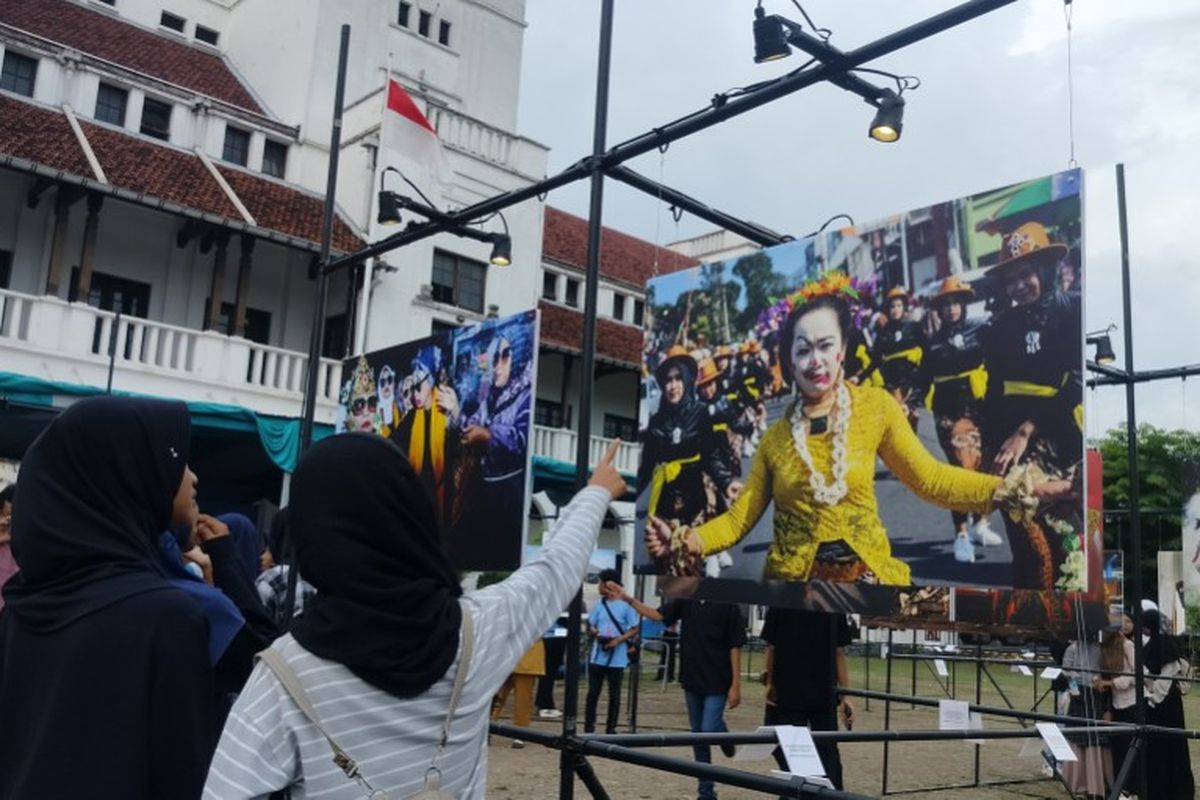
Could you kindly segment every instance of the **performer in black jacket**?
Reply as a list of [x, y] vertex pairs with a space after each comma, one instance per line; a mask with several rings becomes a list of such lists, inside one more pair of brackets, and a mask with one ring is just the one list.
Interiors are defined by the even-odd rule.
[[[945, 279], [931, 303], [939, 327], [928, 339], [922, 363], [922, 384], [931, 387], [930, 407], [933, 412], [939, 441], [947, 459], [951, 464], [978, 471], [982, 465], [982, 401], [986, 393], [987, 377], [980, 334], [984, 327], [983, 321], [967, 319], [966, 307], [975, 297], [974, 290], [955, 275]], [[957, 561], [970, 563], [975, 561], [975, 552], [970, 539], [971, 516], [961, 512], [951, 512], [955, 531], [954, 554]], [[976, 542], [985, 545], [998, 545], [1004, 540], [990, 528], [987, 518], [979, 518], [974, 527]]]
[[[1000, 280], [1012, 306], [995, 315], [981, 335], [988, 377], [983, 430], [985, 452], [992, 456], [991, 470], [1003, 475], [1022, 463], [1052, 478], [1077, 480], [1083, 454], [1082, 399], [1082, 325], [1080, 296], [1053, 291], [1051, 279], [1056, 263], [1067, 254], [1067, 246], [1051, 242], [1043, 225], [1030, 221], [1004, 237], [999, 264], [988, 273]], [[1014, 536], [1011, 522], [1006, 519], [1014, 549], [1015, 587], [1052, 589], [1062, 578], [1054, 568], [1070, 552], [1075, 560], [1081, 559], [1082, 511], [1076, 505], [1041, 512], [1038, 522], [1024, 526], [1028, 536]]]
[[721, 494], [726, 494], [733, 477], [724, 460], [712, 446], [707, 408], [695, 396], [696, 361], [681, 347], [675, 346], [654, 372], [663, 393], [660, 404], [643, 435], [643, 452], [638, 479], [639, 487], [650, 487], [648, 512], [661, 518], [678, 520], [686, 524], [701, 522], [708, 505], [703, 474], [708, 474]]
[[924, 353], [924, 337], [919, 324], [907, 318], [908, 308], [908, 296], [904, 289], [896, 287], [887, 293], [885, 303], [887, 322], [877, 329], [871, 357], [884, 379], [884, 386], [906, 410], [911, 424], [916, 428], [917, 410], [925, 393], [921, 383], [920, 369]]

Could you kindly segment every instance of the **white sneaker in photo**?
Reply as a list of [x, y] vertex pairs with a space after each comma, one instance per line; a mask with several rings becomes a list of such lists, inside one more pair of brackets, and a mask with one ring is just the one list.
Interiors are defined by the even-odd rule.
[[556, 709], [542, 709], [538, 711], [538, 717], [541, 719], [559, 719], [563, 716], [562, 712]]
[[975, 557], [974, 546], [966, 536], [962, 536], [956, 535], [954, 543], [954, 557], [956, 561], [963, 563], [975, 563]]
[[985, 547], [1001, 545], [1004, 541], [1002, 536], [991, 529], [987, 519], [982, 517], [972, 529], [971, 536], [975, 543]]

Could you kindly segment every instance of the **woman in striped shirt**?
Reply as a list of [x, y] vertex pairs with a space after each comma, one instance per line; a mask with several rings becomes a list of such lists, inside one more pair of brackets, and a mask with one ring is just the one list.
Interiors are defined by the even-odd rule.
[[[318, 590], [305, 614], [273, 646], [299, 677], [328, 734], [356, 761], [361, 774], [375, 788], [401, 798], [421, 789], [430, 765], [436, 761], [443, 790], [458, 798], [482, 798], [486, 791], [488, 714], [492, 697], [521, 657], [577, 592], [610, 500], [625, 493], [625, 483], [612, 464], [617, 444], [610, 448], [587, 486], [566, 508], [539, 556], [501, 583], [463, 595], [442, 548], [434, 509], [402, 452], [390, 441], [364, 434], [347, 434], [322, 441], [310, 450], [294, 473], [289, 521], [300, 571]], [[357, 800], [367, 793], [334, 763], [329, 743], [298, 707], [271, 670], [259, 664], [229, 716], [205, 788], [206, 799], [264, 798], [287, 787], [293, 799]], [[436, 755], [461, 653], [459, 632], [464, 613], [473, 619], [472, 653], [444, 752]]]

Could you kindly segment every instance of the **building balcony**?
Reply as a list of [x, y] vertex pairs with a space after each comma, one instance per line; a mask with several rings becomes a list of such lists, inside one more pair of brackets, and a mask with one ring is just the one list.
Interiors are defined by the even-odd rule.
[[[113, 390], [118, 391], [245, 407], [261, 415], [299, 417], [307, 371], [307, 355], [213, 332], [196, 330], [130, 316], [122, 316], [81, 303], [70, 303], [57, 298], [0, 290], [0, 371], [60, 383], [105, 388], [111, 364]], [[319, 372], [315, 416], [318, 423], [333, 424], [341, 378], [341, 361], [322, 358]]]
[[[533, 455], [571, 464], [575, 464], [578, 439], [578, 432], [568, 429], [546, 427], [535, 424], [533, 432]], [[615, 461], [616, 468], [625, 475], [633, 475], [637, 473], [640, 456], [640, 444], [623, 441], [618, 449]], [[592, 435], [590, 439], [589, 450], [589, 466], [595, 466], [613, 440], [608, 438]]]

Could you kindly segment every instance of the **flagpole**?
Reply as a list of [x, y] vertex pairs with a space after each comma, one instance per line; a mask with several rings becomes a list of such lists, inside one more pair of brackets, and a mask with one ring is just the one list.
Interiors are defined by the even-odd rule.
[[[376, 224], [378, 209], [378, 183], [382, 170], [381, 158], [384, 151], [384, 128], [387, 118], [387, 106], [391, 75], [391, 60], [392, 54], [389, 50], [386, 57], [384, 78], [381, 93], [379, 139], [371, 188], [371, 197], [366, 229], [371, 232]], [[353, 354], [358, 355], [364, 354], [366, 350], [366, 338], [373, 270], [375, 259], [368, 259], [363, 262], [362, 282], [359, 297], [359, 309], [354, 333]]]
[[328, 266], [330, 262], [336, 200], [336, 190], [341, 143], [342, 122], [351, 26], [344, 24], [341, 28], [337, 78], [335, 92], [320, 254], [317, 273], [317, 294], [311, 333], [300, 432], [299, 450], [302, 455], [312, 443], [317, 389], [320, 371], [329, 277]]

